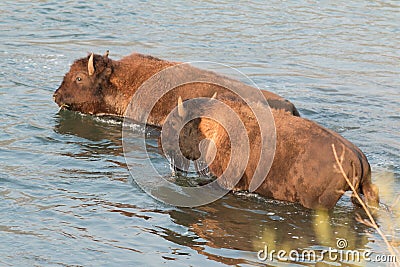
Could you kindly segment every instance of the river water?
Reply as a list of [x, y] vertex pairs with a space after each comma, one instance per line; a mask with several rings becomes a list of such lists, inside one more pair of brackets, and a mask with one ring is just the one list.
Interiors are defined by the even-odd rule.
[[[262, 88], [275, 92], [291, 100], [298, 108], [302, 115], [338, 132], [360, 147], [368, 157], [373, 171], [373, 181], [380, 186], [382, 204], [377, 219], [388, 238], [399, 250], [400, 238], [399, 202], [395, 203], [400, 191], [400, 52], [400, 2], [387, 0], [318, 2], [314, 1], [179, 1], [41, 1], [1, 1], [0, 6], [0, 229], [0, 266], [134, 266], [216, 266], [232, 265], [313, 266], [313, 262], [266, 260], [257, 259], [257, 252], [262, 248], [320, 252], [330, 248], [337, 248], [337, 240], [347, 239], [346, 251], [372, 251], [372, 257], [389, 254], [381, 237], [371, 228], [355, 220], [356, 214], [366, 215], [350, 203], [347, 193], [331, 213], [313, 212], [297, 205], [274, 201], [247, 194], [229, 194], [214, 203], [193, 209], [172, 207], [154, 200], [132, 182], [123, 155], [120, 122], [110, 119], [103, 119], [66, 111], [60, 112], [51, 97], [72, 62], [90, 52], [102, 53], [109, 49], [111, 58], [118, 59], [135, 51], [175, 61], [207, 60], [229, 65], [246, 74]], [[317, 266], [384, 266], [387, 264], [326, 259]], [[154, 146], [150, 153], [161, 165], [166, 164]]]

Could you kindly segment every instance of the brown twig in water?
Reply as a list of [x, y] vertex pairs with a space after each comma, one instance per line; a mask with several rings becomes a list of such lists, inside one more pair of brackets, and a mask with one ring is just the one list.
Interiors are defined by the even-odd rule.
[[356, 215], [356, 219], [357, 221], [362, 223], [375, 229], [382, 238], [384, 241], [391, 255], [395, 256], [396, 260], [396, 262], [394, 262], [395, 266], [400, 266], [400, 264], [397, 260], [399, 259], [399, 256], [397, 252], [394, 248], [390, 243], [382, 231], [376, 223], [366, 204], [365, 203], [361, 198], [357, 192], [357, 191], [346, 174], [344, 170], [342, 165], [344, 154], [344, 146], [343, 148], [343, 152], [339, 160], [336, 149], [334, 144], [332, 144], [332, 149], [339, 169], [342, 175], [345, 179], [347, 183], [350, 187], [354, 194], [354, 195], [366, 213], [369, 219], [369, 221], [361, 218], [362, 217], [358, 214]]

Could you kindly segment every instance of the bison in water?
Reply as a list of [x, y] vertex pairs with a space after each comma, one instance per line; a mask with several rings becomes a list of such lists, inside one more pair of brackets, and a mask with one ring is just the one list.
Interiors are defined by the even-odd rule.
[[[306, 119], [294, 116], [283, 110], [272, 110], [276, 131], [276, 147], [275, 154], [269, 173], [255, 192], [266, 197], [291, 202], [297, 202], [308, 208], [315, 209], [332, 209], [343, 194], [350, 189], [343, 176], [338, 170], [331, 145], [334, 144], [341, 159], [344, 170], [356, 189], [363, 194], [367, 203], [372, 206], [377, 206], [379, 202], [377, 187], [371, 183], [371, 173], [370, 166], [365, 156], [360, 149], [338, 134]], [[193, 108], [187, 108], [188, 103], [180, 102], [177, 107], [178, 112], [172, 113], [163, 127], [162, 137], [167, 140], [179, 135], [179, 146], [163, 146], [162, 138], [158, 139], [160, 146], [165, 154], [176, 162], [184, 160], [181, 156], [194, 161], [202, 157], [208, 163], [210, 172], [219, 178], [225, 171], [232, 156], [231, 143], [227, 130], [214, 119], [205, 117], [197, 118], [185, 123]], [[210, 102], [219, 100], [229, 106], [239, 117], [246, 129], [250, 147], [249, 159], [240, 181], [232, 188], [228, 178], [219, 182], [221, 186], [235, 190], [249, 190], [249, 186], [260, 158], [260, 147], [261, 141], [259, 124], [252, 111], [246, 103], [230, 97], [220, 96], [215, 100], [207, 100]], [[216, 115], [222, 112], [221, 108], [211, 103], [206, 107], [208, 113]], [[202, 149], [200, 143], [202, 139], [211, 140], [215, 149], [209, 149], [209, 145]], [[229, 134], [233, 136], [238, 135], [234, 128]], [[260, 104], [256, 108], [269, 108]], [[233, 166], [241, 165], [234, 162]], [[200, 105], [197, 109], [203, 109]], [[180, 152], [175, 150], [180, 148]], [[213, 154], [211, 157], [207, 153]]]
[[[133, 54], [119, 60], [109, 59], [108, 52], [104, 55], [93, 54], [75, 61], [64, 78], [61, 85], [56, 91], [53, 96], [56, 103], [62, 108], [94, 115], [104, 115], [123, 116], [135, 92], [150, 78], [161, 71], [170, 67], [179, 65], [181, 63], [165, 61], [151, 56], [139, 54]], [[178, 94], [185, 100], [198, 97], [211, 97], [216, 91], [220, 93], [228, 91], [224, 87], [204, 82], [196, 82], [182, 85], [162, 96], [152, 110], [146, 122], [133, 117], [140, 122], [156, 126], [161, 126], [165, 118], [176, 104]], [[211, 72], [188, 66], [180, 73], [163, 80], [163, 84], [171, 84], [172, 80], [182, 78], [189, 72], [210, 80], [221, 79], [236, 87], [240, 87], [245, 91], [254, 88], [237, 81], [216, 74]], [[261, 92], [273, 109], [283, 109], [299, 117], [298, 111], [292, 103], [273, 93], [266, 91]], [[150, 88], [139, 104], [148, 102], [148, 98], [159, 88]], [[140, 107], [137, 112], [141, 112]]]

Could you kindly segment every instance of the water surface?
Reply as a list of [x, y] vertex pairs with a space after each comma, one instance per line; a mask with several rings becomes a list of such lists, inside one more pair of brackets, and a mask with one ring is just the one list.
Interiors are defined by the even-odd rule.
[[[317, 251], [336, 246], [337, 238], [348, 239], [348, 249], [360, 251], [371, 249], [375, 255], [388, 255], [387, 250], [380, 236], [372, 229], [354, 220], [356, 213], [364, 214], [352, 205], [347, 194], [330, 214], [317, 213], [295, 205], [265, 199], [247, 194], [230, 194], [212, 204], [192, 209], [176, 208], [157, 202], [132, 183], [123, 157], [121, 137], [121, 124], [114, 120], [101, 119], [70, 112], [59, 112], [51, 97], [73, 60], [87, 55], [90, 51], [101, 53], [109, 49], [114, 60], [135, 51], [175, 61], [207, 60], [226, 64], [236, 68], [252, 78], [260, 87], [277, 93], [291, 100], [299, 109], [302, 115], [340, 133], [360, 147], [368, 157], [373, 171], [373, 181], [379, 184], [383, 203], [378, 221], [390, 239], [399, 243], [400, 219], [390, 208], [400, 191], [400, 90], [399, 50], [400, 42], [399, 2], [393, 1], [337, 1], [330, 3], [307, 1], [251, 1], [244, 3], [233, 1], [175, 1], [171, 3], [163, 1], [89, 1], [1, 1], [0, 6], [0, 130], [0, 266], [119, 266], [123, 264], [157, 266], [161, 264], [183, 266], [263, 265], [256, 253], [266, 244], [278, 249], [311, 249]], [[268, 261], [268, 265], [314, 265], [312, 263]], [[151, 154], [162, 169], [166, 163], [154, 147]]]

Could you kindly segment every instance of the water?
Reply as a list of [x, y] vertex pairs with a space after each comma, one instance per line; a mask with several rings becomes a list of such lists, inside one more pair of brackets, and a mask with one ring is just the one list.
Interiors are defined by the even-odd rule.
[[[400, 115], [400, 81], [399, 58], [400, 32], [399, 3], [395, 1], [338, 1], [334, 3], [306, 1], [254, 1], [243, 3], [232, 1], [175, 1], [171, 3], [160, 1], [89, 1], [1, 1], [0, 6], [1, 17], [0, 26], [0, 173], [0, 266], [119, 266], [123, 264], [156, 266], [163, 264], [176, 266], [271, 265], [313, 265], [313, 263], [264, 261], [257, 260], [257, 252], [267, 244], [271, 248], [321, 251], [330, 247], [336, 248], [337, 239], [346, 238], [350, 250], [372, 250], [374, 255], [388, 255], [387, 250], [380, 236], [372, 229], [354, 220], [356, 213], [364, 214], [350, 204], [347, 194], [330, 214], [317, 213], [295, 205], [268, 200], [247, 194], [231, 194], [209, 205], [192, 209], [175, 208], [155, 201], [131, 182], [122, 151], [121, 124], [113, 120], [103, 120], [70, 112], [59, 112], [51, 97], [72, 62], [92, 51], [99, 53], [110, 50], [110, 57], [116, 59], [135, 51], [177, 61], [207, 60], [227, 64], [247, 74], [261, 87], [275, 92], [290, 99], [299, 109], [302, 115], [338, 132], [362, 148], [372, 165], [374, 182], [379, 184], [383, 203], [378, 221], [390, 239], [399, 248], [400, 220], [394, 211], [386, 211], [399, 195], [400, 185]], [[151, 154], [161, 167], [166, 164], [154, 147]], [[377, 266], [377, 263], [351, 263], [357, 265]], [[338, 265], [327, 260], [326, 265]]]

